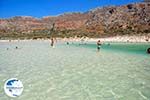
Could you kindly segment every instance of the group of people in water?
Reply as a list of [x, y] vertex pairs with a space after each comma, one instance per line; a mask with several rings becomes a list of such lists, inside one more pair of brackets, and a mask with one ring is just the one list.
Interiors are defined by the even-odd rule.
[[[16, 46], [15, 49], [18, 49], [18, 46]], [[9, 48], [6, 49], [9, 50]]]
[[[97, 46], [97, 51], [99, 52], [101, 48], [102, 44], [102, 43], [99, 39], [96, 44]], [[54, 47], [54, 38], [51, 38], [51, 46]], [[150, 48], [148, 48], [147, 51], [148, 54], [150, 54]], [[66, 44], [69, 45], [69, 42], [67, 40]], [[110, 45], [110, 44], [111, 43], [107, 44]], [[83, 41], [82, 40], [82, 42], [83, 42]]]
[[[99, 52], [101, 48], [102, 44], [102, 43], [99, 39], [96, 44], [97, 46], [97, 51]], [[51, 47], [55, 47], [54, 46], [55, 39], [53, 38], [51, 38], [51, 44], [50, 42]], [[150, 54], [150, 48], [147, 48], [146, 52], [149, 54]], [[69, 42], [67, 40], [66, 44], [69, 45]], [[16, 46], [15, 49], [18, 49], [18, 46]], [[110, 45], [110, 44], [111, 43], [107, 44]], [[9, 50], [9, 48], [6, 49]], [[9, 42], [11, 42], [10, 40]], [[83, 42], [83, 41], [82, 40], [82, 42]], [[86, 44], [86, 43], [85, 42], [85, 44]]]
[[[101, 47], [102, 44], [100, 40], [98, 40], [97, 43], [97, 51], [100, 51]], [[51, 38], [51, 44], [50, 42], [51, 47], [54, 47], [54, 38]], [[67, 40], [66, 44], [69, 45], [69, 42]], [[83, 42], [83, 41], [82, 40], [82, 42]]]

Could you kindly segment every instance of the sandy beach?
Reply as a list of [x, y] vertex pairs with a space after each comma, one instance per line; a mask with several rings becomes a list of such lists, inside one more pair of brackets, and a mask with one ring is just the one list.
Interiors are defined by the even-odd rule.
[[[101, 40], [101, 42], [123, 42], [127, 43], [125, 42], [129, 43], [127, 42], [132, 43], [150, 43], [150, 36], [116, 36], [112, 37], [100, 38], [90, 38], [86, 37], [82, 38], [56, 38], [55, 41], [60, 42], [98, 42], [96, 41]], [[42, 41], [50, 41], [50, 39], [40, 39], [32, 40], [34, 39], [29, 39], [19, 40], [21, 39], [15, 40], [17, 39], [13, 40], [8, 40], [9, 39], [5, 40], [0, 40], [0, 42], [14, 42], [25, 41], [23, 42], [30, 41], [37, 41], [35, 40]]]
[[81, 42], [79, 41], [84, 42], [98, 42], [96, 41], [101, 40], [103, 42], [125, 42], [129, 43], [127, 42], [132, 43], [150, 43], [150, 36], [115, 36], [113, 37], [99, 38], [87, 38], [89, 37], [83, 38], [66, 38], [60, 39], [58, 40], [67, 41], [72, 41]]

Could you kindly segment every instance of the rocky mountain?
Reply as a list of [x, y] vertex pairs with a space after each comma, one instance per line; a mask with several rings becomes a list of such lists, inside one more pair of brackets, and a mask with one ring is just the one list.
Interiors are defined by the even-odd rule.
[[10, 36], [20, 36], [18, 35], [25, 36], [31, 35], [33, 36], [38, 34], [38, 35], [42, 36], [42, 35], [46, 36], [50, 34], [57, 36], [63, 37], [68, 36], [87, 36], [91, 37], [106, 36], [118, 35], [131, 34], [146, 34], [150, 33], [150, 2], [144, 2], [146, 3], [141, 3], [131, 4], [120, 6], [112, 6], [93, 9], [87, 12], [83, 13], [67, 13], [62, 15], [56, 16], [49, 16], [39, 19], [28, 16], [19, 16], [8, 19], [0, 19], [0, 35], [1, 37]]
[[98, 28], [99, 31], [99, 26], [101, 26], [102, 32], [100, 29], [100, 34], [101, 33], [105, 32], [103, 33], [118, 34], [118, 33], [121, 34], [144, 33], [149, 33], [150, 31], [150, 3], [142, 3], [138, 4], [129, 4], [124, 6], [112, 7], [97, 8], [97, 9], [90, 11], [90, 13], [94, 13], [93, 14], [92, 18], [89, 19], [87, 25], [90, 29], [92, 25], [93, 26], [92, 29], [95, 33]]

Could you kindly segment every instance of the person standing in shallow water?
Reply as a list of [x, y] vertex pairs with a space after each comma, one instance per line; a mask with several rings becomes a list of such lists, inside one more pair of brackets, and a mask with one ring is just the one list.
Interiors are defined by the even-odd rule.
[[51, 38], [51, 46], [54, 47], [54, 40], [55, 39]]
[[100, 51], [101, 45], [102, 45], [100, 40], [98, 40], [97, 43], [97, 50]]

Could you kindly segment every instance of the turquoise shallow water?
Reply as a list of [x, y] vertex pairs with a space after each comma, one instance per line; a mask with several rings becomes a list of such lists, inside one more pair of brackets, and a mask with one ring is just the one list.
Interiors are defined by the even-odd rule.
[[[103, 43], [103, 46], [102, 44], [101, 49], [113, 51], [130, 53], [135, 54], [141, 54], [146, 55], [147, 54], [146, 50], [148, 49], [146, 48], [150, 48], [150, 43], [113, 43], [105, 42], [107, 43]], [[78, 44], [81, 44], [83, 48], [84, 47], [91, 48], [95, 49], [96, 47], [96, 43], [86, 43], [88, 44], [86, 44], [76, 43], [71, 45], [78, 46], [82, 47]]]
[[[21, 42], [9, 43], [0, 43], [0, 100], [150, 100], [150, 55], [146, 54], [145, 50], [150, 44], [138, 44], [116, 43], [111, 43], [110, 46], [106, 44], [102, 46], [101, 52], [97, 52], [95, 43], [89, 43], [86, 45], [80, 45], [77, 43], [69, 45], [59, 43], [53, 48], [50, 47], [50, 43], [47, 41], [31, 41], [25, 42], [19, 41]], [[24, 85], [24, 89], [23, 94], [19, 97], [15, 98], [11, 98], [5, 95], [3, 88], [5, 82], [8, 78], [16, 77], [22, 81]], [[15, 46], [18, 46], [19, 48], [15, 50]]]

